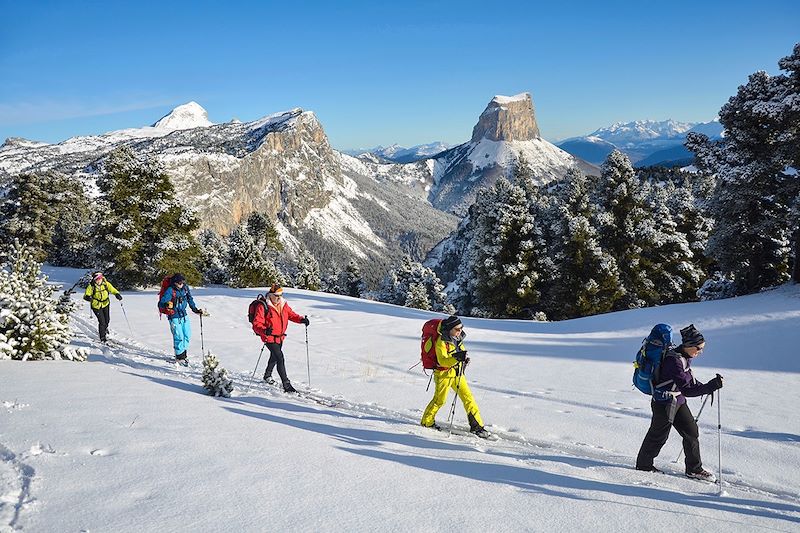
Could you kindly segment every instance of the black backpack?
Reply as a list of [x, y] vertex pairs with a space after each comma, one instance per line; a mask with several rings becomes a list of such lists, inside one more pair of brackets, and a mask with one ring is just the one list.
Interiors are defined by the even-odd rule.
[[259, 294], [249, 305], [248, 310], [248, 321], [252, 324], [255, 318], [259, 306], [263, 306], [265, 314], [266, 315], [269, 311], [266, 300], [266, 298], [263, 294]]

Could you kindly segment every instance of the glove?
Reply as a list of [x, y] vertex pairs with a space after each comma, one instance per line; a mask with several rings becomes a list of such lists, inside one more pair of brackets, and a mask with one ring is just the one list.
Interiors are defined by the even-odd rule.
[[717, 374], [715, 378], [711, 379], [707, 384], [707, 385], [711, 390], [712, 392], [717, 390], [723, 387], [723, 379], [721, 375]]
[[117, 300], [121, 301], [123, 298], [121, 294], [117, 293], [115, 296]]
[[84, 295], [83, 298], [85, 301], [90, 302], [91, 302], [92, 298], [88, 295]]
[[466, 368], [470, 361], [470, 357], [466, 357], [462, 364], [458, 365], [455, 367], [456, 375], [457, 377], [461, 375], [465, 372]]
[[196, 314], [201, 315], [205, 314], [204, 313], [203, 309], [193, 309], [192, 311]]
[[457, 361], [461, 362], [465, 362], [467, 358], [467, 351], [456, 351], [453, 355], [453, 356]]
[[310, 322], [307, 316], [304, 316], [302, 320], [301, 319], [301, 323], [305, 325], [306, 326], [308, 326]]

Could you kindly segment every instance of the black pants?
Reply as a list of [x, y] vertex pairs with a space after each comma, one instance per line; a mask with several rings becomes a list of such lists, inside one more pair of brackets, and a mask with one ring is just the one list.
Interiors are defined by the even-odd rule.
[[93, 313], [94, 313], [98, 320], [98, 327], [99, 337], [101, 341], [106, 341], [107, 332], [110, 319], [110, 305], [108, 305], [99, 309], [92, 309]]
[[285, 365], [284, 355], [282, 351], [282, 343], [266, 343], [266, 347], [269, 349], [270, 355], [265, 374], [265, 378], [270, 376], [277, 364], [277, 370], [282, 382], [285, 383], [289, 381], [287, 375]]
[[636, 468], [645, 470], [653, 467], [653, 461], [667, 441], [671, 427], [673, 425], [683, 439], [683, 447], [685, 455], [686, 472], [694, 471], [702, 467], [699, 446], [699, 432], [698, 427], [687, 404], [683, 404], [678, 409], [671, 425], [668, 416], [670, 404], [651, 402], [651, 408], [653, 414], [650, 427], [644, 439], [637, 457]]

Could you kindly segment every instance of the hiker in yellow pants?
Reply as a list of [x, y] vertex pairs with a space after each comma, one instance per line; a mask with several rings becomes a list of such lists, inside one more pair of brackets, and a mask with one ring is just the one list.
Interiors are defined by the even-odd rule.
[[434, 347], [438, 367], [433, 370], [434, 374], [435, 389], [433, 397], [424, 411], [421, 422], [422, 426], [440, 429], [435, 422], [435, 416], [439, 409], [446, 403], [449, 389], [456, 390], [467, 414], [470, 425], [470, 431], [480, 437], [487, 438], [491, 435], [484, 427], [478, 406], [474, 399], [462, 370], [468, 362], [467, 354], [463, 344], [463, 326], [459, 318], [455, 316], [451, 316], [446, 319], [442, 320], [437, 329], [437, 335], [427, 339], [424, 349], [428, 351]]

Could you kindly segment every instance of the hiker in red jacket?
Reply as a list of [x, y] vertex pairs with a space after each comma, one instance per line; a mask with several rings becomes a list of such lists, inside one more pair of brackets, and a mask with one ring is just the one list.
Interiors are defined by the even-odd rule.
[[271, 376], [272, 372], [276, 365], [285, 392], [297, 392], [291, 384], [287, 376], [282, 346], [289, 320], [309, 326], [309, 320], [307, 316], [301, 316], [293, 311], [283, 297], [283, 289], [277, 284], [273, 284], [269, 291], [266, 304], [257, 308], [253, 322], [253, 330], [261, 339], [270, 352], [270, 356], [264, 376], [264, 381], [270, 384], [275, 383]]

